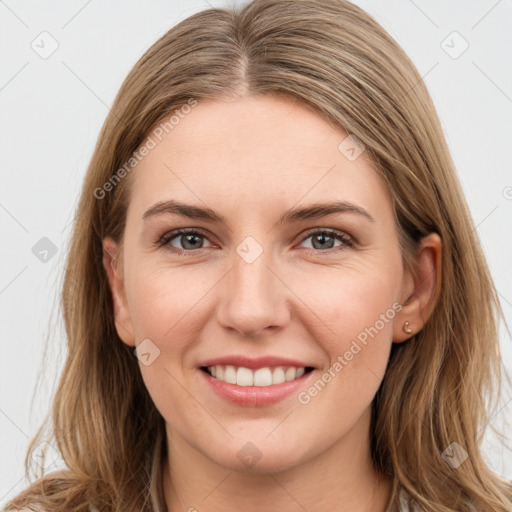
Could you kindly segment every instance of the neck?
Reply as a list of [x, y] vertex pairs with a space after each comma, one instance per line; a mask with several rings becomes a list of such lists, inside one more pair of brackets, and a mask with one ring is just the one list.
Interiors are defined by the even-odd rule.
[[322, 453], [294, 467], [278, 472], [238, 472], [221, 467], [192, 446], [174, 431], [171, 436], [167, 430], [168, 456], [163, 465], [163, 487], [168, 512], [209, 512], [221, 510], [242, 510], [249, 512], [264, 510], [275, 510], [319, 512], [327, 510], [373, 512], [386, 512], [391, 495], [392, 481], [375, 471], [371, 462], [369, 443], [369, 414], [365, 414], [347, 435]]

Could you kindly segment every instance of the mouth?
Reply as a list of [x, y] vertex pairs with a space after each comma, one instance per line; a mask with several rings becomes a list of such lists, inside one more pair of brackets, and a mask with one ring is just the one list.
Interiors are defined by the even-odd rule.
[[279, 355], [268, 355], [256, 357], [240, 354], [232, 354], [230, 355], [220, 355], [215, 358], [201, 361], [197, 368], [202, 382], [206, 385], [204, 393], [212, 393], [222, 399], [238, 406], [257, 407], [265, 407], [293, 397], [299, 393], [301, 389], [309, 384], [315, 375], [317, 368], [308, 363], [306, 358], [302, 359], [293, 359]]
[[223, 365], [202, 366], [200, 369], [214, 379], [218, 381], [242, 387], [270, 387], [277, 386], [286, 382], [291, 382], [299, 379], [315, 369], [309, 366], [303, 367], [286, 366], [264, 367], [251, 369], [243, 366]]

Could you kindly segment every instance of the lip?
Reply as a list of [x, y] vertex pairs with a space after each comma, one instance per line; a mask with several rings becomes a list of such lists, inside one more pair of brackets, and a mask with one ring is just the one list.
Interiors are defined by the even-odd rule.
[[267, 367], [288, 366], [299, 367], [314, 367], [313, 365], [296, 360], [277, 356], [266, 356], [255, 358], [253, 358], [241, 355], [228, 355], [207, 360], [201, 363], [198, 367], [203, 367], [219, 365], [230, 365], [238, 367], [244, 367], [250, 369], [255, 369]]
[[[198, 371], [212, 391], [220, 397], [237, 405], [249, 407], [262, 407], [274, 404], [294, 394], [297, 395], [301, 387], [305, 386], [306, 383], [315, 372], [314, 370], [304, 374], [299, 378], [279, 384], [264, 387], [254, 386], [239, 386], [235, 384], [231, 384], [214, 378], [208, 373], [199, 368]], [[216, 363], [220, 365], [225, 363]]]

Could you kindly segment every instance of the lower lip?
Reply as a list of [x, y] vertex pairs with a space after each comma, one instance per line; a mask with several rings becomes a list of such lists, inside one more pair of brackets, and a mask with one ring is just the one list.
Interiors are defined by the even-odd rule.
[[215, 393], [224, 399], [241, 406], [257, 407], [261, 407], [273, 404], [295, 393], [297, 394], [299, 390], [314, 372], [313, 370], [296, 379], [279, 384], [268, 386], [240, 386], [224, 382], [213, 377], [205, 371], [200, 369], [198, 370], [211, 388]]

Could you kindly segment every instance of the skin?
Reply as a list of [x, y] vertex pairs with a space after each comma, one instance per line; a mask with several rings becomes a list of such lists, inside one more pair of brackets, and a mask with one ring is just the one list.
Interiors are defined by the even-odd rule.
[[[377, 474], [371, 464], [369, 444], [370, 408], [385, 372], [392, 343], [405, 342], [428, 320], [439, 277], [441, 242], [436, 233], [424, 238], [416, 255], [416, 275], [407, 274], [403, 269], [390, 193], [364, 152], [352, 162], [337, 147], [348, 134], [334, 127], [306, 105], [283, 98], [246, 96], [240, 99], [202, 101], [131, 171], [133, 181], [123, 245], [119, 248], [110, 238], [104, 239], [104, 261], [114, 300], [116, 328], [123, 342], [133, 347], [149, 338], [161, 352], [149, 366], [139, 364], [147, 389], [166, 422], [170, 458], [164, 464], [164, 488], [168, 511], [269, 510], [306, 511], [335, 510], [384, 512], [390, 495], [391, 481]], [[397, 302], [403, 307], [308, 404], [300, 404], [295, 394], [267, 407], [243, 407], [229, 403], [212, 392], [199, 373], [199, 362], [221, 355], [244, 354], [254, 357], [271, 354], [299, 359], [315, 367], [306, 389], [334, 364], [366, 326], [371, 326]], [[281, 215], [290, 208], [342, 199], [359, 205], [374, 217], [374, 223], [355, 213], [339, 213], [327, 217], [276, 224]], [[171, 199], [215, 210], [226, 219], [227, 225], [165, 213], [143, 220], [143, 213], [156, 202]], [[186, 251], [187, 238], [175, 236], [170, 247], [154, 245], [162, 235], [184, 227], [201, 228], [205, 233], [186, 254], [172, 253], [172, 247]], [[336, 239], [329, 245], [314, 245], [313, 228], [338, 230], [358, 241], [352, 248]], [[252, 236], [264, 250], [256, 260], [248, 264], [235, 250], [247, 236]], [[262, 456], [258, 462], [249, 468], [236, 454], [250, 441]], [[413, 334], [404, 333], [403, 324], [408, 320]]]

